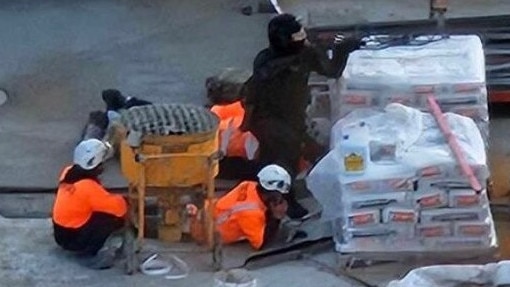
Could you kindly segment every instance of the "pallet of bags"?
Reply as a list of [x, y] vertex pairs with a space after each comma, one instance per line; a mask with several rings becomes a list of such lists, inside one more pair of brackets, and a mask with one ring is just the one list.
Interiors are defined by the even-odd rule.
[[396, 252], [439, 252], [445, 250], [488, 250], [496, 247], [496, 239], [485, 186], [489, 173], [486, 163], [486, 152], [482, 137], [473, 119], [463, 116], [449, 113], [445, 114], [446, 120], [457, 138], [462, 151], [477, 180], [482, 184], [482, 190], [473, 190], [454, 157], [447, 142], [432, 115], [400, 104], [391, 104], [383, 111], [372, 109], [357, 109], [336, 123], [332, 130], [331, 141], [331, 151], [316, 165], [307, 178], [307, 186], [323, 207], [324, 220], [333, 221], [334, 237], [337, 251], [343, 253], [377, 252], [390, 254]]
[[429, 43], [419, 45], [395, 46], [382, 49], [361, 49], [350, 54], [345, 70], [341, 79], [337, 81], [330, 80], [328, 92], [331, 111], [331, 121], [334, 123], [354, 110], [369, 108], [375, 108], [382, 109], [391, 103], [399, 103], [422, 110], [427, 111], [426, 99], [428, 95], [434, 95], [443, 111], [453, 113], [472, 118], [480, 130], [486, 145], [488, 136], [488, 122], [489, 118], [485, 72], [484, 51], [479, 37], [474, 35], [463, 35], [444, 38], [429, 37]]
[[[489, 246], [494, 239], [492, 219], [490, 213], [488, 196], [485, 188], [480, 191], [473, 190], [469, 183], [462, 175], [458, 166], [444, 167], [445, 173], [436, 173], [439, 167], [427, 167], [417, 171], [418, 181], [414, 201], [419, 210], [419, 225], [417, 225], [417, 234], [427, 248], [449, 250], [453, 245], [477, 248]], [[488, 171], [486, 166], [472, 166], [475, 175], [480, 182], [488, 177]]]
[[413, 178], [388, 178], [375, 180], [357, 181], [341, 184], [342, 216], [334, 221], [334, 238], [337, 250], [343, 252], [354, 252], [358, 250], [366, 250], [366, 252], [385, 250], [394, 243], [402, 241], [412, 243], [414, 236], [414, 231], [419, 215], [412, 206], [411, 196], [415, 183]]

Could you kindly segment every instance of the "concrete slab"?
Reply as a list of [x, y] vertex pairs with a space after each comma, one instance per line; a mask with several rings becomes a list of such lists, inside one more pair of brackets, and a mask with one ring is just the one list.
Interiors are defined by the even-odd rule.
[[[72, 257], [58, 248], [53, 241], [52, 237], [51, 222], [46, 219], [6, 219], [0, 217], [0, 233], [2, 237], [0, 244], [0, 285], [14, 287], [48, 287], [87, 286], [107, 287], [146, 286], [188, 286], [205, 287], [213, 286], [213, 273], [202, 268], [205, 262], [192, 262], [192, 256], [180, 255], [192, 269], [190, 276], [181, 280], [171, 281], [158, 276], [148, 276], [138, 273], [133, 276], [123, 275], [121, 267], [117, 266], [110, 270], [100, 271], [90, 270], [76, 263]], [[258, 281], [258, 287], [271, 286], [294, 286], [299, 287], [318, 286], [333, 287], [352, 286], [348, 281], [326, 272], [321, 271], [318, 267], [303, 261], [295, 261], [266, 268], [251, 271]]]
[[[128, 95], [137, 96], [156, 102], [170, 102], [203, 103], [205, 78], [227, 66], [249, 68], [256, 52], [265, 45], [265, 27], [268, 14], [255, 14], [249, 17], [242, 15], [237, 9], [237, 1], [231, 0], [213, 1], [140, 1], [136, 0], [120, 1], [103, 0], [74, 3], [29, 0], [21, 1], [8, 0], [0, 2], [0, 32], [4, 40], [0, 48], [2, 63], [0, 70], [0, 87], [9, 93], [9, 101], [0, 107], [0, 186], [50, 188], [55, 186], [58, 172], [71, 158], [72, 151], [90, 111], [103, 108], [99, 92], [106, 88], [117, 88]], [[117, 169], [109, 169], [104, 182], [109, 186], [121, 186], [125, 184]]]

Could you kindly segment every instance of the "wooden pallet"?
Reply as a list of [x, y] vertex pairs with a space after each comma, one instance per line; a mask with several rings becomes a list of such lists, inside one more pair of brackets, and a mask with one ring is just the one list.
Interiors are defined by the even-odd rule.
[[407, 265], [420, 266], [450, 264], [478, 264], [487, 263], [493, 261], [497, 258], [497, 247], [492, 247], [485, 249], [465, 249], [461, 251], [417, 252], [402, 251], [388, 252], [367, 252], [345, 253], [339, 253], [337, 256], [337, 267], [348, 269], [363, 267], [368, 267], [382, 263], [395, 262], [404, 263]]

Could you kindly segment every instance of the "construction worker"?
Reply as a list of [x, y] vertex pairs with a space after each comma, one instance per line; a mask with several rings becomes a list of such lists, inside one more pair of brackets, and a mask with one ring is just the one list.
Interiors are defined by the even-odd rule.
[[[253, 70], [253, 76], [246, 82], [245, 115], [241, 129], [252, 132], [259, 142], [259, 154], [258, 159], [262, 167], [269, 163], [276, 163], [287, 169], [293, 179], [298, 174], [300, 158], [304, 144], [313, 142], [310, 138], [306, 136], [306, 108], [310, 101], [308, 85], [309, 74], [313, 71], [331, 78], [336, 78], [340, 77], [345, 67], [349, 53], [359, 48], [361, 44], [360, 38], [337, 36], [333, 45], [331, 61], [324, 50], [315, 49], [307, 40], [307, 34], [302, 26], [292, 14], [280, 14], [272, 19], [268, 25], [269, 47], [259, 52], [254, 61]], [[299, 205], [295, 199], [295, 193], [292, 189], [286, 198], [289, 203], [288, 215], [292, 218], [300, 218], [306, 215], [308, 211]]]
[[288, 207], [283, 195], [289, 192], [291, 182], [291, 178], [288, 172], [280, 166], [272, 164], [262, 168], [258, 174], [258, 182], [254, 181], [243, 181], [229, 192], [218, 200], [216, 204], [214, 213], [217, 229], [223, 242], [227, 244], [247, 239], [253, 248], [258, 250], [273, 239], [277, 234], [281, 219], [285, 218]]
[[101, 184], [99, 177], [103, 170], [103, 161], [108, 149], [108, 145], [97, 139], [88, 139], [79, 143], [74, 150], [73, 165], [64, 168], [60, 177], [52, 214], [55, 242], [64, 249], [82, 254], [95, 256], [90, 263], [90, 267], [100, 269], [111, 267], [114, 263], [116, 252], [122, 245], [122, 239], [114, 238], [113, 234], [124, 227], [127, 210], [127, 203], [122, 196], [109, 193]]
[[219, 126], [220, 142], [220, 150], [223, 156], [220, 162], [218, 178], [227, 179], [256, 180], [256, 175], [261, 168], [256, 160], [254, 161], [258, 148], [258, 142], [255, 138], [249, 131], [244, 132], [239, 129], [244, 116], [244, 109], [240, 101], [237, 101], [229, 104], [213, 105], [210, 111], [217, 115], [220, 120]]

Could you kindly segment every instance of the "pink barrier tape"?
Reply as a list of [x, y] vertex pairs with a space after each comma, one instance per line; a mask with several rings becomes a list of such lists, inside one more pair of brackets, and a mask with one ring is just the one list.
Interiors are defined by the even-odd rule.
[[436, 100], [432, 94], [427, 95], [427, 101], [431, 113], [435, 118], [437, 123], [455, 156], [457, 162], [460, 166], [463, 174], [468, 179], [471, 186], [476, 192], [480, 192], [482, 190], [482, 186], [474, 174], [472, 169], [468, 163], [460, 146], [456, 138], [453, 134]]

